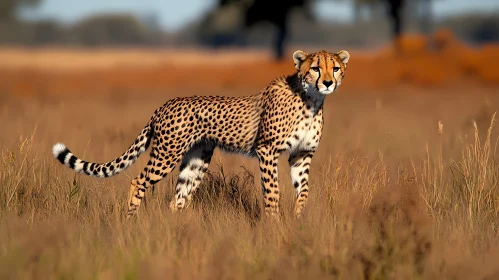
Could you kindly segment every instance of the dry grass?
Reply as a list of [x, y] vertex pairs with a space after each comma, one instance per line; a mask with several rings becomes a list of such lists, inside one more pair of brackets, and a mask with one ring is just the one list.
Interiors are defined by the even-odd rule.
[[75, 174], [55, 161], [50, 154], [51, 144], [61, 140], [78, 155], [89, 160], [100, 162], [116, 157], [129, 145], [149, 116], [167, 97], [114, 95], [88, 98], [84, 96], [39, 96], [31, 98], [3, 96], [0, 104], [0, 119], [2, 124], [0, 170], [0, 279], [303, 279], [496, 279], [499, 274], [497, 262], [499, 207], [497, 129], [494, 125], [497, 98], [494, 94], [452, 93], [406, 94], [401, 98], [373, 93], [365, 97], [333, 96], [327, 100], [325, 135], [312, 164], [311, 196], [303, 217], [298, 220], [292, 218], [293, 194], [284, 155], [279, 166], [283, 218], [281, 223], [269, 221], [260, 214], [261, 198], [256, 161], [239, 156], [216, 153], [208, 175], [190, 210], [173, 215], [168, 209], [176, 176], [175, 172], [157, 185], [154, 192], [149, 191], [139, 219], [128, 223], [123, 221], [126, 195], [130, 181], [148, 160], [145, 155], [125, 173], [112, 178], [99, 180]]
[[2, 61], [2, 68], [13, 69], [32, 68], [47, 71], [95, 70], [108, 69], [118, 67], [152, 67], [165, 64], [180, 66], [192, 66], [207, 65], [217, 63], [224, 65], [231, 65], [248, 62], [263, 61], [271, 58], [271, 53], [265, 50], [241, 49], [235, 50], [225, 49], [222, 51], [213, 50], [213, 51], [196, 48], [170, 49], [116, 48], [96, 48], [92, 49], [84, 48], [30, 48], [25, 49], [17, 47], [0, 47], [0, 61]]

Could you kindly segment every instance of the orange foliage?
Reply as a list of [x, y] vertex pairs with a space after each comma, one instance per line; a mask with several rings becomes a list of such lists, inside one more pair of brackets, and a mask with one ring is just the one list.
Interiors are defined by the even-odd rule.
[[[60, 51], [64, 66], [55, 67], [58, 51], [48, 50], [47, 55], [34, 59], [38, 64], [32, 64], [20, 51], [23, 63], [16, 63], [15, 59], [0, 66], [0, 92], [12, 92], [25, 95], [44, 93], [67, 94], [83, 94], [113, 92], [157, 92], [174, 91], [176, 95], [196, 91], [200, 94], [215, 94], [221, 89], [240, 89], [259, 90], [276, 76], [292, 73], [294, 69], [291, 61], [273, 62], [259, 54], [237, 54], [233, 52], [223, 56], [223, 51], [212, 54], [195, 51], [190, 54], [174, 54], [176, 61], [167, 58], [173, 54], [150, 54], [146, 51], [140, 52], [132, 51], [127, 55], [126, 51], [100, 53], [94, 57], [94, 53]], [[499, 45], [485, 45], [478, 48], [473, 48], [462, 43], [448, 30], [441, 29], [429, 38], [421, 35], [408, 34], [400, 38], [397, 42], [376, 53], [365, 54], [351, 50], [352, 58], [349, 65], [348, 77], [341, 90], [383, 88], [402, 85], [442, 87], [456, 84], [461, 86], [473, 83], [499, 85], [499, 72], [497, 68], [499, 61]], [[97, 60], [106, 58], [100, 64]]]

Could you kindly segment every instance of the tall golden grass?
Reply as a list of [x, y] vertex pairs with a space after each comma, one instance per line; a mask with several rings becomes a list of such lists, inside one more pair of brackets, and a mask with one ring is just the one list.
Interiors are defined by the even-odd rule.
[[[114, 157], [130, 143], [159, 102], [156, 97], [141, 97], [113, 96], [91, 99], [87, 97], [41, 97], [35, 98], [5, 97], [0, 108], [2, 124], [0, 171], [0, 279], [332, 279], [497, 279], [499, 272], [497, 257], [499, 209], [499, 166], [497, 160], [496, 114], [487, 110], [486, 118], [464, 123], [450, 119], [458, 116], [440, 111], [443, 106], [457, 106], [456, 102], [431, 109], [422, 96], [403, 95], [411, 101], [390, 99], [358, 101], [344, 96], [327, 100], [325, 136], [312, 163], [310, 200], [302, 218], [294, 219], [292, 213], [294, 196], [284, 158], [280, 164], [280, 185], [282, 189], [282, 218], [280, 222], [266, 219], [261, 213], [261, 196], [256, 163], [252, 160], [217, 153], [190, 210], [173, 214], [168, 209], [175, 181], [175, 172], [146, 194], [146, 204], [141, 208], [139, 219], [125, 222], [126, 195], [130, 181], [147, 161], [146, 155], [124, 173], [112, 178], [99, 180], [75, 174], [52, 158], [49, 147], [56, 141], [63, 141], [78, 155], [88, 160], [103, 161]], [[442, 122], [426, 118], [420, 114], [409, 116], [406, 102], [418, 108], [418, 101]], [[460, 114], [478, 114], [471, 109]], [[406, 138], [429, 140], [408, 142]], [[472, 120], [468, 115], [461, 120]]]

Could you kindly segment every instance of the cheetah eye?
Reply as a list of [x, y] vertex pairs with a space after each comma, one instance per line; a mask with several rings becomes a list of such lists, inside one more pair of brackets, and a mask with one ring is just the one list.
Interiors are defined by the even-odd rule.
[[319, 67], [311, 67], [312, 70], [316, 72], [319, 72]]
[[340, 69], [340, 67], [333, 67], [333, 72], [338, 72]]

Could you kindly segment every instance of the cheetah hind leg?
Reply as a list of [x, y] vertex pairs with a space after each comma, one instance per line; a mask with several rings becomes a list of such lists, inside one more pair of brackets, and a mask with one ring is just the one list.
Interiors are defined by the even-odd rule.
[[178, 178], [176, 188], [176, 193], [170, 204], [170, 208], [173, 212], [187, 208], [190, 204], [192, 200], [192, 196], [199, 187], [200, 183], [208, 168], [214, 151], [215, 145], [203, 143], [195, 146], [185, 155], [179, 168], [180, 172]]
[[159, 159], [157, 156], [158, 152], [152, 151], [150, 160], [147, 165], [140, 174], [140, 175], [133, 179], [129, 190], [127, 219], [128, 219], [136, 215], [138, 211], [147, 189], [167, 176], [175, 167], [180, 158], [176, 155], [180, 153], [170, 153], [171, 156], [167, 162], [165, 159]]

